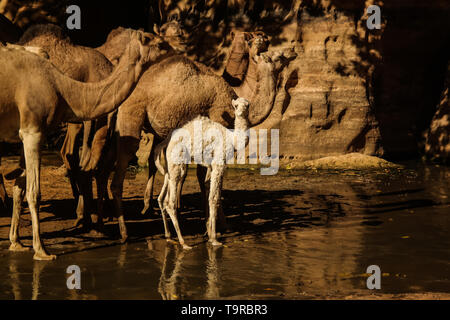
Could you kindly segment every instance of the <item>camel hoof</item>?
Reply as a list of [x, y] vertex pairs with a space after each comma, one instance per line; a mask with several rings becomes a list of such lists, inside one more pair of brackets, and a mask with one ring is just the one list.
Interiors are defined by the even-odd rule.
[[186, 244], [183, 244], [182, 247], [184, 250], [191, 250], [192, 248], [192, 247]]
[[73, 226], [73, 227], [77, 227], [81, 225], [83, 222], [83, 218], [77, 218], [74, 223]]
[[145, 205], [141, 212], [142, 215], [146, 215], [149, 210], [150, 212], [148, 213], [152, 213], [153, 210], [150, 210], [150, 206], [149, 205]]
[[128, 236], [126, 235], [124, 236], [122, 236], [120, 240], [120, 243], [123, 244], [127, 242], [128, 238]]
[[221, 243], [216, 240], [211, 240], [213, 241], [208, 241], [210, 242], [212, 246], [222, 246], [222, 243]]
[[50, 255], [44, 252], [36, 252], [33, 257], [34, 260], [45, 261], [55, 260], [58, 257], [55, 255]]
[[28, 247], [24, 247], [20, 242], [14, 242], [16, 243], [12, 243], [9, 248], [10, 251], [19, 252], [31, 251], [29, 250], [32, 248]]

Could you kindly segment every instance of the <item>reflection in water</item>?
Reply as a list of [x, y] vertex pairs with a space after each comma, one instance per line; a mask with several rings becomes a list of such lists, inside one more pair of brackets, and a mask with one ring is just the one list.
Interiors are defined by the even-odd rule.
[[12, 290], [14, 297], [15, 300], [21, 300], [22, 298], [20, 287], [21, 282], [19, 276], [20, 274], [18, 270], [18, 265], [16, 260], [11, 258], [9, 266], [9, 270], [10, 282], [12, 286]]
[[183, 249], [178, 248], [178, 246], [174, 248], [170, 243], [166, 243], [164, 251], [164, 259], [162, 264], [161, 275], [158, 286], [158, 292], [160, 293], [163, 300], [175, 300], [179, 299], [180, 295], [178, 289], [179, 278], [183, 275], [179, 272], [182, 270], [182, 263], [185, 253]]
[[33, 261], [33, 272], [32, 293], [32, 300], [37, 300], [39, 296], [40, 290], [40, 282], [41, 274], [47, 265], [48, 265], [49, 261]]
[[[206, 279], [205, 283], [206, 285], [202, 298], [207, 299], [216, 299], [220, 298], [219, 289], [219, 268], [217, 258], [218, 253], [223, 248], [207, 245], [201, 248], [201, 252], [191, 254], [191, 251], [186, 251], [176, 245], [163, 241], [164, 253], [161, 270], [161, 274], [158, 285], [158, 290], [163, 300], [177, 300], [184, 297], [189, 293], [185, 289], [186, 283], [190, 282], [192, 276]], [[204, 260], [205, 266], [198, 267], [196, 274], [189, 275], [187, 273], [195, 259], [201, 259], [196, 262], [202, 263]], [[201, 254], [206, 248], [207, 258], [203, 259], [197, 254]], [[200, 274], [203, 270], [205, 275]], [[152, 246], [150, 250], [155, 250]]]
[[220, 295], [218, 287], [219, 285], [219, 274], [217, 256], [218, 252], [222, 250], [222, 248], [215, 246], [207, 245], [208, 257], [207, 265], [206, 269], [207, 277], [207, 287], [205, 295], [205, 299], [216, 299], [220, 298]]
[[[233, 233], [224, 234], [222, 247], [212, 247], [203, 242], [187, 251], [156, 236], [148, 238], [148, 243], [138, 242], [81, 251], [60, 256], [56, 261], [31, 261], [32, 253], [9, 253], [6, 244], [0, 243], [0, 298], [7, 299], [165, 299], [234, 299], [281, 298], [295, 299], [317, 297], [342, 296], [367, 292], [364, 273], [370, 264], [380, 265], [383, 275], [381, 293], [415, 292], [419, 291], [450, 292], [450, 241], [449, 188], [450, 169], [444, 168], [425, 167], [403, 172], [399, 175], [366, 174], [353, 176], [341, 174], [309, 176], [293, 175], [284, 176], [279, 184], [257, 176], [245, 176], [247, 181], [254, 179], [259, 189], [234, 190], [229, 186], [224, 194], [228, 217]], [[79, 265], [82, 271], [82, 290], [69, 290], [66, 286], [66, 268], [73, 263]], [[234, 177], [230, 176], [227, 180], [232, 185]]]

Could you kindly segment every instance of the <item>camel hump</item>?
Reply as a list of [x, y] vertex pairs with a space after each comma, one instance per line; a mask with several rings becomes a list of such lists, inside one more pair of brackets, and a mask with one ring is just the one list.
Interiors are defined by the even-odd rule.
[[51, 37], [70, 42], [70, 39], [64, 30], [60, 27], [54, 24], [37, 24], [29, 27], [23, 34], [18, 42], [19, 45], [24, 45], [40, 37], [44, 38], [49, 36]]

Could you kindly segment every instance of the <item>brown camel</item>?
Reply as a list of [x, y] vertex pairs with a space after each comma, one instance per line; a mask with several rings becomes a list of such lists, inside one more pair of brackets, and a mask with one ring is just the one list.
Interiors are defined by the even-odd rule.
[[[95, 50], [87, 47], [74, 45], [62, 29], [58, 26], [51, 24], [37, 25], [29, 27], [17, 43], [23, 46], [34, 47], [40, 48], [46, 52], [50, 61], [61, 71], [71, 78], [78, 81], [85, 82], [97, 82], [106, 78], [113, 70], [113, 65], [102, 54]], [[88, 213], [88, 205], [84, 206], [84, 203], [89, 204], [92, 197], [92, 183], [88, 173], [79, 170], [79, 164], [81, 160], [87, 161], [87, 158], [93, 153], [96, 155], [102, 152], [90, 151], [91, 145], [87, 143], [91, 132], [90, 127], [97, 127], [95, 133], [94, 140], [101, 139], [107, 129], [106, 125], [100, 125], [106, 123], [109, 116], [103, 116], [96, 120], [88, 121], [82, 123], [68, 123], [67, 131], [72, 133], [71, 137], [83, 134], [83, 127], [85, 128], [84, 133], [87, 137], [83, 145], [81, 159], [79, 159], [78, 147], [73, 146], [82, 139], [77, 137], [73, 140], [65, 140], [61, 151], [63, 162], [65, 163], [75, 199], [78, 201], [77, 211], [77, 219], [76, 224], [82, 221], [83, 217], [87, 217], [85, 222], [89, 223], [90, 217]], [[20, 201], [15, 201], [16, 206], [20, 204]]]
[[[83, 121], [100, 117], [118, 108], [121, 103], [130, 95], [143, 71], [144, 64], [155, 59], [144, 44], [147, 40], [142, 33], [136, 32], [133, 36], [128, 47], [119, 64], [112, 74], [102, 81], [95, 83], [81, 83], [66, 76], [47, 60], [35, 54], [22, 50], [11, 48], [0, 48], [0, 81], [2, 90], [0, 92], [0, 139], [5, 142], [15, 142], [22, 141], [24, 148], [26, 171], [26, 195], [32, 218], [34, 259], [41, 260], [51, 260], [57, 257], [47, 253], [40, 238], [39, 217], [40, 180], [40, 146], [46, 132], [63, 121]], [[14, 209], [11, 225], [10, 237], [11, 243], [10, 250], [16, 251], [25, 250], [19, 240], [18, 227], [20, 212]], [[14, 186], [14, 193], [19, 195], [24, 192], [19, 183]]]

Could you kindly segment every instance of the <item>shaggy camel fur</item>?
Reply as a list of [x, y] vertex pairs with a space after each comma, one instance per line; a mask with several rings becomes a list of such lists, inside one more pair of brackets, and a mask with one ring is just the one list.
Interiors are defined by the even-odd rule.
[[[248, 101], [242, 97], [232, 101], [235, 111], [234, 130], [231, 134], [224, 126], [205, 117], [198, 117], [182, 126], [180, 131], [175, 131], [155, 148], [155, 163], [159, 171], [164, 177], [164, 184], [159, 195], [158, 200], [164, 224], [165, 235], [168, 240], [171, 236], [167, 226], [166, 213], [168, 213], [176, 231], [180, 243], [184, 249], [190, 249], [183, 239], [177, 219], [177, 188], [182, 179], [187, 175], [187, 164], [194, 160], [197, 154], [202, 154], [201, 162], [196, 161], [197, 165], [204, 166], [210, 171], [211, 177], [209, 196], [209, 216], [206, 227], [210, 243], [215, 246], [222, 245], [216, 239], [216, 217], [220, 207], [222, 184], [227, 161], [233, 156], [234, 150], [238, 148], [238, 142], [237, 135], [244, 135], [248, 127]], [[196, 134], [196, 129], [202, 131]], [[195, 135], [201, 133], [200, 137]], [[161, 160], [164, 159], [164, 166]]]
[[[103, 81], [93, 84], [82, 83], [71, 79], [63, 74], [48, 61], [35, 54], [26, 51], [9, 48], [0, 48], [0, 109], [0, 140], [7, 142], [15, 142], [22, 141], [24, 148], [26, 171], [26, 195], [32, 218], [34, 259], [41, 260], [51, 260], [57, 257], [47, 253], [40, 238], [39, 217], [40, 180], [40, 148], [45, 132], [63, 121], [81, 121], [97, 118], [114, 110], [126, 99], [135, 86], [142, 72], [144, 63], [149, 59], [148, 50], [143, 44], [145, 40], [142, 34], [136, 32], [128, 48], [119, 65], [111, 75]], [[18, 225], [20, 212], [14, 209], [11, 225], [10, 239], [11, 243], [10, 250], [16, 251], [25, 250], [19, 240]], [[14, 192], [21, 193], [20, 186], [16, 184]]]

